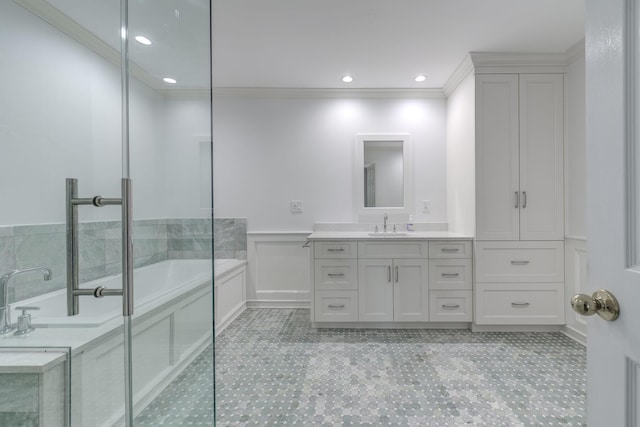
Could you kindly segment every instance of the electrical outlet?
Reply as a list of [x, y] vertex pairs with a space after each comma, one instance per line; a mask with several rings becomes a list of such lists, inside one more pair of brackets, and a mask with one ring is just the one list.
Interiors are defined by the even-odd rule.
[[290, 204], [290, 209], [291, 213], [297, 214], [303, 212], [303, 201], [301, 200], [292, 200]]
[[423, 207], [423, 212], [426, 213], [430, 213], [431, 207], [431, 201], [429, 200], [424, 200], [422, 201]]

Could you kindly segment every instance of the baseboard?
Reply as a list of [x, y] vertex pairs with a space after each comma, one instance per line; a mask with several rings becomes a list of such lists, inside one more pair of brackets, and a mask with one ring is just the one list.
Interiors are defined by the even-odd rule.
[[470, 323], [466, 322], [312, 322], [312, 328], [319, 328], [352, 329], [464, 329], [468, 330], [470, 327]]
[[246, 310], [247, 306], [247, 302], [243, 302], [234, 309], [231, 314], [227, 315], [223, 321], [218, 325], [216, 325], [215, 330], [215, 335], [216, 337], [225, 329], [241, 314]]
[[310, 301], [306, 300], [301, 301], [299, 300], [247, 300], [247, 308], [275, 308], [298, 309], [310, 309]]
[[587, 334], [568, 325], [567, 325], [562, 328], [560, 332], [580, 344], [586, 347], [587, 343]]
[[565, 325], [482, 325], [472, 324], [471, 327], [472, 332], [560, 332]]

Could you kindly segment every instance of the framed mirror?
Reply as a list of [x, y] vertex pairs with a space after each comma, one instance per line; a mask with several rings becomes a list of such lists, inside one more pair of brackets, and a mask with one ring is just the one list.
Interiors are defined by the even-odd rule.
[[410, 145], [410, 139], [408, 134], [358, 134], [357, 139], [354, 169], [354, 199], [356, 213], [360, 221], [367, 222], [374, 220], [373, 215], [377, 216], [384, 213], [412, 213], [412, 183]]

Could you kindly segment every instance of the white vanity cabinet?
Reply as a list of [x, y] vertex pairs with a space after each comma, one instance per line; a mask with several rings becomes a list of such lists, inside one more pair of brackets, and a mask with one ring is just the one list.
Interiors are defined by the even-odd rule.
[[361, 322], [363, 327], [373, 322], [384, 323], [394, 323], [401, 327], [409, 322], [472, 322], [472, 245], [470, 240], [388, 239], [372, 239], [362, 238], [350, 240], [315, 240], [313, 244], [313, 302], [312, 321], [320, 327], [323, 323]]

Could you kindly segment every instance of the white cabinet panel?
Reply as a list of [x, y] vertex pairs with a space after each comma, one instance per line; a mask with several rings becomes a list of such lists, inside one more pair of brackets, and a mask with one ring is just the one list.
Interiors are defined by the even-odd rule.
[[564, 282], [564, 244], [560, 241], [551, 241], [547, 242], [476, 242], [476, 282]]
[[565, 324], [564, 303], [564, 285], [559, 283], [512, 284], [508, 283], [477, 283], [475, 291], [475, 323], [482, 325], [498, 325], [511, 324], [515, 325], [526, 324], [533, 325], [556, 324]]
[[429, 259], [429, 290], [452, 290], [457, 289], [461, 290], [472, 289], [472, 259]]
[[360, 321], [393, 321], [393, 297], [394, 291], [393, 282], [392, 259], [359, 259], [358, 264], [359, 283], [358, 290], [358, 302], [359, 306], [358, 317]]
[[357, 290], [357, 259], [318, 259], [314, 261], [315, 290]]
[[357, 291], [316, 291], [314, 305], [315, 313], [315, 321], [339, 322], [350, 321], [358, 321], [358, 295]]
[[470, 322], [472, 319], [472, 290], [465, 290], [463, 291], [430, 291], [430, 299], [429, 308], [430, 316], [429, 320], [435, 322]]
[[480, 75], [476, 77], [476, 233], [478, 239], [493, 240], [517, 240], [519, 236], [519, 209], [516, 200], [519, 195], [519, 150], [518, 131], [519, 127], [518, 106], [518, 74], [501, 74], [499, 75]]
[[520, 76], [520, 185], [521, 197], [520, 224], [520, 240], [562, 240], [564, 236], [563, 158], [563, 76], [559, 74], [525, 74]]
[[394, 287], [393, 299], [394, 311], [394, 321], [428, 321], [428, 263], [426, 259], [393, 259]]
[[391, 242], [369, 241], [358, 241], [358, 258], [427, 258], [428, 254], [428, 248], [427, 241], [397, 241]]
[[429, 259], [440, 258], [472, 258], [472, 248], [471, 241], [458, 241], [453, 240], [449, 241], [429, 241]]

